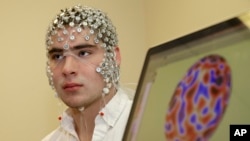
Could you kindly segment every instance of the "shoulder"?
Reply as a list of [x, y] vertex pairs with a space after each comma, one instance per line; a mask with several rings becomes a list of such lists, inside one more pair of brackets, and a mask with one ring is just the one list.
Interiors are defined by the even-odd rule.
[[61, 127], [59, 127], [50, 133], [41, 140], [44, 141], [61, 141], [67, 139], [69, 139], [71, 141], [77, 141], [78, 139], [77, 135], [76, 134], [72, 134], [72, 133], [64, 129], [60, 126]]
[[124, 87], [120, 87], [118, 90], [117, 94], [118, 94], [122, 95], [126, 97], [131, 101], [133, 101], [134, 96], [135, 94], [135, 90], [128, 88]]
[[41, 140], [43, 141], [52, 141], [54, 135], [58, 132], [59, 128], [58, 126], [58, 128], [54, 130], [47, 135]]

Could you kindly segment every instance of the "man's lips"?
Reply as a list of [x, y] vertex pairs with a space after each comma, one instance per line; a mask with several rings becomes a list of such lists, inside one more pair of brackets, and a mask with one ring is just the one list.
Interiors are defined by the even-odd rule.
[[84, 85], [77, 83], [67, 83], [63, 85], [63, 89], [69, 91], [73, 91], [77, 90]]

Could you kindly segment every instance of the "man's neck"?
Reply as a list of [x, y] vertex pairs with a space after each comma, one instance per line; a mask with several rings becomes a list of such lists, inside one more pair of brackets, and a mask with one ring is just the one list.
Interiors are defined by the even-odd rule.
[[80, 140], [81, 141], [91, 141], [95, 126], [95, 119], [97, 115], [98, 115], [100, 111], [112, 98], [115, 94], [117, 89], [113, 88], [111, 90], [110, 88], [110, 93], [101, 98], [87, 107], [85, 107], [82, 111], [76, 108], [71, 108], [69, 109], [69, 113], [72, 117], [74, 119], [75, 129]]

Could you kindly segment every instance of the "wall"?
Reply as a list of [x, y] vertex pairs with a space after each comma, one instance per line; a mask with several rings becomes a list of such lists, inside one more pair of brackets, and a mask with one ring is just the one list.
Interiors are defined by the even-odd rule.
[[250, 9], [250, 1], [248, 0], [191, 0], [187, 1], [179, 0], [160, 0], [154, 1], [150, 0], [146, 0], [146, 7], [145, 11], [146, 17], [146, 26], [147, 32], [146, 36], [147, 46], [152, 47], [179, 37], [198, 30], [216, 23], [229, 18]]
[[0, 105], [1, 109], [0, 116], [0, 141], [32, 141], [39, 140], [59, 125], [57, 118], [62, 111], [63, 107], [59, 104], [58, 100], [54, 97], [54, 93], [49, 86], [45, 71], [45, 63], [46, 59], [45, 50], [45, 34], [49, 23], [60, 10], [60, 9], [80, 3], [101, 9], [107, 13], [113, 21], [117, 28], [122, 54], [121, 78], [123, 84], [133, 83], [137, 82], [146, 50], [145, 48], [145, 36], [143, 1], [139, 0], [135, 1], [131, 0], [124, 1], [108, 0], [59, 0], [44, 0], [40, 1], [26, 0], [19, 1], [17, 0], [1, 0], [0, 10], [1, 24], [1, 30], [0, 35], [1, 41], [0, 62], [1, 66], [0, 73], [0, 84], [1, 92]]

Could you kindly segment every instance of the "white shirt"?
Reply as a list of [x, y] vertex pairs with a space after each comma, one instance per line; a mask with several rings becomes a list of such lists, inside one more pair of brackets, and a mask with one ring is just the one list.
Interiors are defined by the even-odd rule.
[[[122, 89], [119, 89], [117, 93], [101, 111], [105, 114], [102, 116], [98, 114], [95, 119], [95, 126], [92, 138], [92, 141], [121, 141], [123, 136], [124, 130], [126, 126], [132, 103], [132, 101], [129, 97], [127, 93], [127, 92]], [[79, 139], [75, 130], [73, 118], [65, 112], [64, 112], [62, 116], [61, 126], [60, 126], [44, 138], [42, 141], [79, 141]]]

